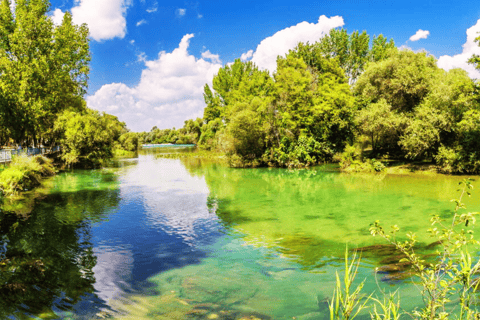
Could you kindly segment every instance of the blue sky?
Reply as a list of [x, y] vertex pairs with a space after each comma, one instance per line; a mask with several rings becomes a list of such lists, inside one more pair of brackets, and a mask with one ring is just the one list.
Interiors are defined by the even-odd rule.
[[480, 54], [480, 49], [473, 41], [480, 29], [480, 4], [476, 1], [422, 1], [372, 0], [288, 1], [284, 0], [268, 1], [220, 1], [216, 0], [204, 1], [106, 0], [55, 0], [51, 2], [52, 19], [58, 23], [65, 11], [71, 11], [75, 23], [88, 23], [90, 30], [92, 60], [88, 94], [86, 98], [89, 107], [116, 115], [133, 131], [148, 131], [154, 126], [161, 128], [181, 127], [186, 119], [201, 117], [203, 113], [203, 85], [210, 82], [220, 67], [241, 57], [252, 60], [261, 68], [274, 72], [276, 55], [283, 55], [300, 41], [316, 41], [332, 28], [345, 27], [349, 32], [366, 30], [371, 36], [381, 34], [393, 39], [398, 46], [404, 46], [416, 51], [424, 49], [437, 58], [439, 66], [447, 69], [458, 67], [466, 69], [473, 78], [480, 78], [480, 74], [465, 62], [474, 53]]

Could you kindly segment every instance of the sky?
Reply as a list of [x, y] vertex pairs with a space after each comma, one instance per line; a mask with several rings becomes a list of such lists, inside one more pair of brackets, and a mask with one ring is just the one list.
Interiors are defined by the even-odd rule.
[[446, 70], [457, 67], [467, 70], [471, 78], [480, 78], [480, 73], [465, 62], [474, 54], [480, 54], [480, 47], [473, 41], [480, 33], [480, 3], [476, 0], [459, 0], [454, 2], [442, 0], [409, 1], [393, 0], [331, 0], [327, 1], [285, 0], [266, 1], [256, 0], [231, 1], [205, 0], [194, 1], [124, 0], [51, 0], [51, 16], [54, 23], [60, 24], [64, 12], [70, 11], [76, 24], [87, 23], [90, 31], [90, 45], [91, 57], [88, 93], [85, 98], [88, 107], [115, 115], [133, 132], [149, 131], [155, 126], [161, 129], [182, 127], [185, 120], [202, 117], [205, 104], [203, 98], [203, 86], [210, 83], [220, 68], [238, 58], [254, 61], [259, 68], [275, 72], [275, 62], [278, 55], [284, 55], [300, 41], [314, 43], [333, 28], [345, 28], [349, 32], [366, 30], [370, 36], [382, 34], [394, 40], [397, 46], [417, 51], [424, 50], [438, 59], [438, 65]]

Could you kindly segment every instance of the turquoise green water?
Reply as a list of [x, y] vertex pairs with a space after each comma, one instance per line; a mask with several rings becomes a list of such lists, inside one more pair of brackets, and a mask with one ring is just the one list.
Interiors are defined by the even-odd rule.
[[[371, 221], [380, 220], [385, 226], [400, 225], [402, 234], [409, 231], [418, 232], [419, 252], [428, 256], [432, 251], [424, 248], [433, 241], [423, 231], [429, 227], [430, 214], [450, 215], [454, 206], [449, 201], [454, 197], [461, 177], [431, 176], [392, 176], [341, 174], [324, 167], [295, 171], [280, 169], [232, 169], [216, 163], [194, 159], [156, 159], [153, 151], [147, 151], [135, 158], [118, 161], [108, 170], [80, 171], [60, 174], [47, 183], [41, 197], [30, 203], [31, 213], [22, 217], [10, 212], [14, 206], [6, 206], [0, 213], [0, 228], [2, 239], [0, 245], [0, 316], [15, 318], [31, 317], [85, 319], [100, 318], [169, 319], [328, 319], [328, 301], [333, 291], [336, 271], [342, 271], [345, 248], [364, 247], [357, 281], [366, 280], [365, 293], [399, 290], [403, 307], [410, 309], [422, 302], [411, 279], [403, 272], [375, 273], [375, 269], [398, 261], [398, 254], [380, 239], [372, 237], [368, 231]], [[465, 201], [470, 211], [480, 210], [479, 196], [474, 192], [473, 197]]]

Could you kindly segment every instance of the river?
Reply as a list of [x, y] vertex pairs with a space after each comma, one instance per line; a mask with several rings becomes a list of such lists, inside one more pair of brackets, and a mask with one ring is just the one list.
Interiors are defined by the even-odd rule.
[[[268, 168], [250, 169], [232, 169], [218, 163], [193, 158], [179, 159], [156, 158], [154, 150], [148, 150], [135, 158], [115, 161], [111, 168], [95, 170], [79, 170], [62, 173], [45, 182], [41, 195], [34, 199], [5, 204], [0, 212], [0, 318], [85, 319], [119, 318], [146, 319], [328, 319], [328, 299], [332, 296], [336, 271], [342, 272], [345, 250], [362, 247], [357, 284], [366, 279], [364, 294], [399, 291], [403, 308], [410, 309], [420, 303], [419, 294], [407, 272], [375, 272], [375, 268], [396, 263], [398, 254], [381, 239], [370, 235], [369, 224], [379, 219], [385, 227], [396, 224], [401, 227], [400, 235], [410, 231], [418, 233], [419, 251], [428, 258], [433, 251], [426, 248], [433, 240], [426, 235], [430, 214], [439, 214], [448, 218], [454, 208], [449, 199], [457, 197], [458, 183], [463, 177], [432, 175], [385, 175], [341, 174], [326, 166], [294, 171]], [[465, 201], [470, 211], [480, 211], [480, 199], [475, 191], [473, 197]]]

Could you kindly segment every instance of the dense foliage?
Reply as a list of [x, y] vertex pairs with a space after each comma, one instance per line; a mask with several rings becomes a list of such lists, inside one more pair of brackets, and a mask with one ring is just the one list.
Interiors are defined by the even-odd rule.
[[0, 98], [0, 144], [4, 144], [9, 137], [17, 144], [26, 146], [39, 144], [50, 145], [54, 142], [52, 130], [58, 114], [65, 110], [80, 111], [84, 109], [83, 96], [86, 92], [90, 57], [88, 41], [88, 28], [84, 25], [78, 26], [72, 23], [71, 14], [67, 12], [60, 26], [54, 26], [48, 14], [50, 3], [45, 0], [15, 1], [15, 9], [12, 13], [9, 0], [2, 0], [0, 4]]
[[370, 38], [365, 32], [348, 35], [346, 30], [332, 30], [330, 34], [313, 44], [300, 43], [284, 57], [277, 57], [277, 71], [272, 75], [266, 70], [261, 70], [251, 62], [243, 62], [238, 59], [232, 64], [221, 68], [213, 80], [213, 89], [207, 84], [204, 89], [204, 95], [206, 106], [198, 140], [194, 140], [201, 148], [225, 152], [229, 157], [231, 166], [256, 166], [261, 165], [295, 167], [310, 165], [331, 160], [336, 153], [342, 152], [346, 145], [354, 142], [356, 129], [355, 118], [358, 107], [349, 83], [354, 83], [368, 62], [381, 61], [395, 45], [382, 36], [374, 38], [370, 47]]
[[[435, 163], [441, 171], [451, 173], [475, 173], [480, 171], [479, 139], [480, 111], [479, 85], [462, 69], [453, 69], [447, 72], [437, 66], [436, 59], [427, 53], [395, 48], [394, 42], [381, 35], [372, 39], [365, 31], [348, 34], [344, 29], [332, 29], [329, 34], [312, 44], [301, 43], [286, 55], [277, 59], [277, 68], [273, 75], [250, 62], [237, 61], [221, 68], [213, 80], [213, 88], [205, 84], [204, 95], [206, 106], [203, 119], [187, 120], [183, 129], [153, 129], [140, 135], [139, 142], [170, 143], [196, 143], [200, 148], [227, 153], [231, 166], [256, 166], [260, 165], [298, 167], [333, 160], [341, 161], [344, 169], [354, 165], [353, 171], [362, 170], [380, 171], [385, 167], [379, 160], [392, 159], [404, 161], [427, 161]], [[475, 55], [469, 61], [479, 69], [479, 57]]]
[[80, 26], [74, 24], [70, 13], [66, 12], [60, 25], [55, 26], [48, 14], [50, 7], [49, 0], [16, 0], [13, 11], [9, 0], [0, 0], [0, 146], [7, 144], [27, 146], [46, 146], [63, 145], [63, 158], [68, 165], [77, 164], [84, 166], [94, 166], [113, 155], [112, 148], [120, 148], [132, 151], [138, 148], [138, 137], [130, 135], [120, 137], [128, 132], [124, 123], [120, 123], [116, 117], [92, 111], [87, 108], [84, 98], [87, 88], [90, 56], [88, 38], [88, 27], [84, 24]]
[[100, 165], [104, 160], [112, 157], [115, 144], [119, 140], [120, 145], [132, 149], [136, 150], [135, 139], [129, 138], [125, 123], [118, 121], [117, 117], [93, 110], [87, 109], [85, 113], [67, 111], [60, 115], [55, 125], [54, 130], [62, 146], [62, 158], [68, 166], [76, 164], [87, 167], [94, 167]]

